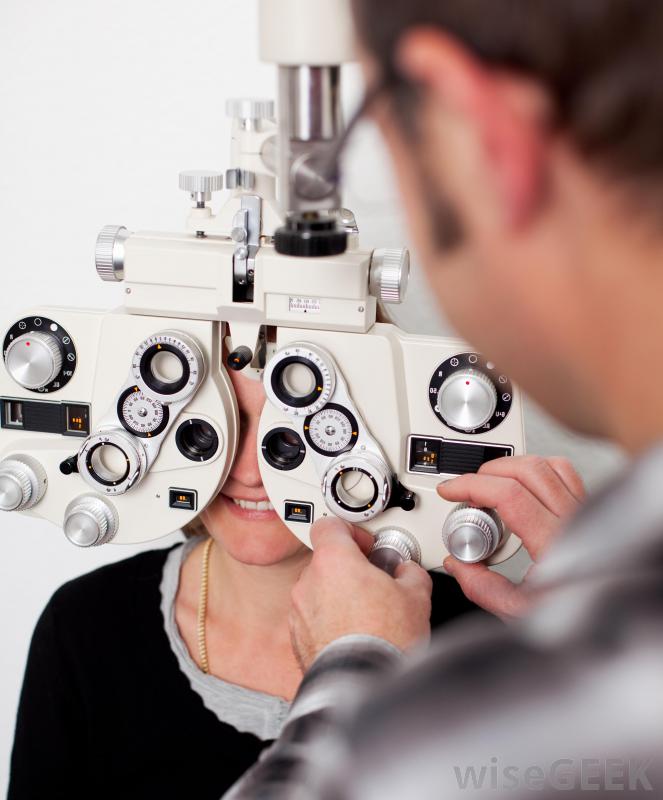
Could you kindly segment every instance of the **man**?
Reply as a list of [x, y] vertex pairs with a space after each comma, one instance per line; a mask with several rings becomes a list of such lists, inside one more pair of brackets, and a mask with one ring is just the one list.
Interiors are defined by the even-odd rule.
[[[439, 301], [461, 334], [496, 361], [551, 413], [579, 431], [609, 438], [623, 446], [635, 459], [629, 472], [577, 515], [531, 576], [529, 592], [509, 585], [484, 568], [444, 562], [471, 596], [506, 618], [532, 606], [520, 623], [461, 625], [412, 661], [399, 655], [426, 635], [428, 579], [415, 565], [405, 566], [392, 582], [367, 562], [365, 536], [338, 521], [315, 527], [314, 557], [293, 593], [292, 642], [307, 672], [281, 739], [235, 789], [231, 797], [308, 798], [446, 798], [481, 793], [546, 796], [561, 790], [623, 791], [630, 796], [663, 796], [663, 443], [663, 321], [663, 225], [659, 208], [663, 195], [663, 4], [646, 0], [355, 0], [354, 8], [367, 83], [373, 87], [371, 110], [390, 149], [417, 247]], [[459, 478], [440, 487], [442, 497], [517, 510], [529, 498], [523, 475], [478, 475]], [[532, 517], [522, 538], [534, 556], [545, 525]], [[548, 484], [559, 500], [560, 483]], [[577, 489], [561, 480], [571, 496]]]

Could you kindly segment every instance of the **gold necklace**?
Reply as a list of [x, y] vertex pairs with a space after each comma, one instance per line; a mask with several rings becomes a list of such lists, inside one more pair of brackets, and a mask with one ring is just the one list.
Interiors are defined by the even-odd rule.
[[197, 633], [199, 661], [201, 669], [205, 674], [209, 674], [209, 663], [206, 638], [206, 623], [208, 592], [209, 578], [209, 564], [211, 548], [214, 541], [212, 537], [209, 537], [204, 547], [202, 562], [200, 590], [199, 591], [197, 622]]

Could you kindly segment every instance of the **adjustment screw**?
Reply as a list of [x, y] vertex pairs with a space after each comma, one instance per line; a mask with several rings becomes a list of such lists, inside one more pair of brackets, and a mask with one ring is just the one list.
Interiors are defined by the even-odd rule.
[[224, 183], [223, 173], [204, 170], [190, 170], [179, 173], [179, 188], [184, 191], [188, 192], [195, 201], [198, 207], [204, 207], [206, 201], [210, 201], [212, 193], [223, 189]]

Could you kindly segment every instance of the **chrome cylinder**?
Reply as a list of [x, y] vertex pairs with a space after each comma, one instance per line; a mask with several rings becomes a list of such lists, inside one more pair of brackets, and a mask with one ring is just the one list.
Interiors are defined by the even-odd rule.
[[343, 124], [340, 93], [341, 75], [339, 66], [304, 66], [279, 67], [279, 119], [281, 203], [287, 212], [321, 211], [340, 208], [341, 200], [337, 185], [329, 173], [329, 155], [343, 132]]
[[289, 138], [304, 142], [313, 142], [335, 140], [340, 134], [342, 129], [340, 95], [340, 67], [316, 67], [307, 65], [296, 67], [283, 67], [280, 71], [281, 87], [287, 99], [287, 118]]

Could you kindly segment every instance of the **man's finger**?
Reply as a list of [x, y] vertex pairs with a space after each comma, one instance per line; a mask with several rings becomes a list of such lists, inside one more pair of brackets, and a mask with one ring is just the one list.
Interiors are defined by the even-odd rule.
[[445, 569], [456, 579], [467, 598], [487, 611], [505, 619], [519, 617], [526, 610], [528, 603], [522, 589], [498, 573], [492, 571], [483, 564], [466, 564], [457, 560], [450, 556], [444, 562]]
[[[518, 456], [499, 459], [483, 464], [478, 474], [499, 476], [516, 480], [528, 489], [548, 510], [559, 518], [564, 518], [569, 516], [577, 510], [578, 500], [576, 496], [570, 489], [567, 482], [552, 464], [551, 460], [536, 456]], [[575, 472], [567, 461], [569, 473]], [[560, 459], [560, 470], [563, 459]]]
[[561, 457], [549, 457], [547, 460], [571, 493], [579, 503], [583, 503], [586, 498], [586, 489], [582, 479], [576, 470], [568, 459]]
[[372, 549], [375, 538], [373, 534], [357, 526], [351, 526], [352, 530], [352, 535], [356, 543], [362, 551], [367, 558]]
[[428, 572], [414, 561], [408, 561], [399, 565], [394, 572], [394, 579], [405, 588], [415, 591], [420, 591], [430, 595], [432, 591], [432, 580]]

